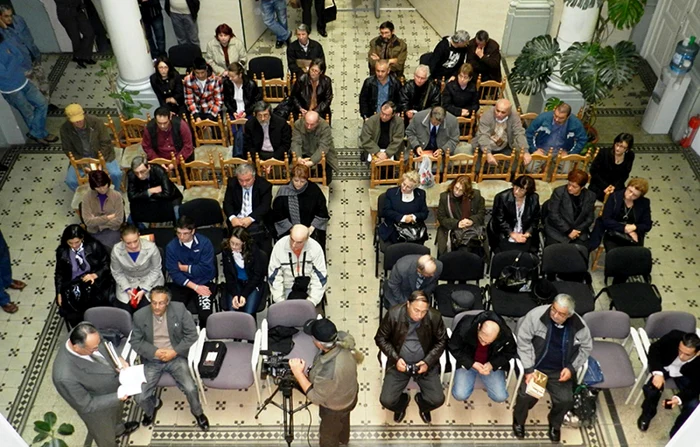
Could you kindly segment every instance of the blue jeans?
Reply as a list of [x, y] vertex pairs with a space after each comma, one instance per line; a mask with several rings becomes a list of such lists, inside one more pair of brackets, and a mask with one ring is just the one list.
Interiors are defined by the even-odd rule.
[[33, 83], [27, 82], [25, 86], [17, 92], [11, 93], [4, 93], [2, 94], [6, 101], [13, 107], [18, 110], [29, 130], [29, 134], [33, 137], [39, 139], [47, 137], [49, 134], [46, 128], [46, 120], [48, 108], [48, 103], [45, 96], [41, 92]]
[[0, 306], [4, 306], [11, 302], [10, 297], [6, 290], [12, 282], [12, 275], [10, 258], [9, 249], [1, 231], [0, 232]]
[[489, 375], [481, 375], [473, 368], [470, 369], [460, 368], [455, 372], [454, 382], [452, 392], [453, 397], [459, 401], [465, 401], [470, 397], [473, 391], [477, 373], [486, 387], [487, 394], [492, 401], [499, 402], [503, 402], [507, 400], [508, 396], [505, 379], [505, 372], [501, 370], [492, 371]]
[[[246, 303], [242, 308], [236, 309], [233, 308], [232, 303], [233, 296], [225, 291], [224, 292], [226, 298], [225, 305], [226, 305], [224, 310], [231, 311], [235, 310], [244, 312], [251, 315], [255, 315], [259, 306], [262, 295], [260, 287], [258, 287], [246, 297]], [[237, 287], [237, 294], [239, 291], [241, 287]]]
[[166, 55], [166, 41], [162, 13], [157, 17], [153, 18], [152, 21], [143, 21], [147, 39], [151, 54], [151, 58], [155, 59], [160, 56]]
[[142, 393], [135, 396], [135, 400], [142, 409], [145, 414], [152, 417], [154, 415], [156, 403], [155, 392], [158, 383], [163, 373], [166, 372], [170, 374], [176, 382], [177, 386], [185, 395], [190, 406], [191, 413], [195, 416], [203, 415], [203, 411], [199, 397], [197, 387], [191, 374], [188, 367], [187, 359], [179, 355], [169, 362], [162, 362], [156, 359], [144, 361], [145, 370], [146, 383], [142, 384]]
[[261, 6], [263, 18], [263, 21], [268, 28], [276, 35], [277, 41], [286, 41], [291, 37], [291, 33], [288, 29], [287, 16], [287, 8], [285, 0], [261, 0]]
[[[116, 190], [120, 190], [121, 186], [122, 176], [122, 171], [119, 163], [117, 159], [106, 163], [107, 170], [111, 180]], [[76, 173], [74, 169], [69, 164], [65, 180], [65, 184], [69, 187], [71, 191], [75, 191], [79, 186]]]

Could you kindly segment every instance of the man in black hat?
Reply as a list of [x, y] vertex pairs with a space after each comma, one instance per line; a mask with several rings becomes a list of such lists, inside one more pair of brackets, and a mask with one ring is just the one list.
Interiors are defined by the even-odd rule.
[[319, 406], [320, 427], [320, 447], [335, 447], [348, 444], [350, 432], [350, 413], [356, 405], [359, 386], [357, 379], [357, 366], [364, 358], [363, 354], [355, 349], [355, 340], [349, 333], [337, 331], [336, 326], [329, 319], [311, 319], [304, 325], [304, 332], [312, 336], [314, 344], [319, 350], [307, 375], [305, 374], [306, 364], [303, 359], [289, 359], [290, 368], [301, 389], [306, 395], [308, 400]]

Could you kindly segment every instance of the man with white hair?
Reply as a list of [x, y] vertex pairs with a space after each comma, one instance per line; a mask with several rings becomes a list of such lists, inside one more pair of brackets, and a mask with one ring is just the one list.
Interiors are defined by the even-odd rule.
[[430, 155], [441, 156], [444, 151], [449, 150], [453, 154], [460, 151], [456, 151], [459, 140], [459, 128], [455, 117], [440, 106], [436, 106], [431, 109], [424, 110], [416, 113], [406, 129], [406, 136], [408, 140], [409, 148], [413, 150], [415, 155]]
[[445, 36], [435, 47], [430, 58], [429, 65], [432, 75], [432, 79], [439, 81], [444, 78], [446, 82], [453, 80], [462, 64], [466, 61], [467, 48], [470, 38], [469, 33], [465, 30], [458, 30], [451, 36]]
[[272, 252], [268, 268], [268, 280], [271, 296], [274, 302], [278, 302], [288, 299], [307, 299], [317, 306], [321, 303], [327, 284], [327, 273], [325, 257], [320, 244], [314, 240], [309, 238], [309, 228], [300, 224], [292, 226], [290, 234], [281, 238], [275, 245]]
[[592, 349], [592, 338], [590, 332], [583, 319], [575, 311], [575, 301], [569, 294], [558, 294], [551, 305], [538, 306], [529, 312], [522, 318], [517, 335], [518, 345], [518, 354], [524, 367], [525, 375], [519, 390], [513, 413], [513, 434], [519, 439], [525, 439], [525, 423], [529, 411], [539, 400], [525, 392], [527, 386], [534, 378], [534, 371], [537, 370], [547, 375], [546, 388], [551, 397], [552, 406], [548, 416], [549, 425], [548, 436], [552, 442], [559, 442], [561, 437], [561, 427], [565, 414], [573, 408], [573, 390], [575, 385], [576, 373], [587, 361]]
[[401, 89], [399, 93], [398, 106], [400, 111], [405, 112], [406, 124], [412, 119], [417, 112], [440, 105], [440, 87], [435, 83], [428, 81], [430, 77], [430, 68], [426, 65], [419, 65], [415, 70], [413, 80], [407, 82]]
[[497, 154], [510, 155], [514, 149], [519, 150], [525, 150], [528, 146], [521, 120], [516, 110], [513, 109], [511, 102], [504, 98], [497, 101], [494, 107], [489, 109], [480, 117], [478, 129], [476, 135], [477, 144], [481, 149], [488, 163], [492, 165], [496, 165], [496, 160], [492, 154]]
[[429, 255], [407, 255], [398, 260], [392, 269], [389, 280], [384, 282], [384, 304], [386, 308], [405, 303], [412, 292], [418, 290], [422, 291], [430, 298], [437, 285], [439, 279], [442, 272], [443, 266], [442, 262]]

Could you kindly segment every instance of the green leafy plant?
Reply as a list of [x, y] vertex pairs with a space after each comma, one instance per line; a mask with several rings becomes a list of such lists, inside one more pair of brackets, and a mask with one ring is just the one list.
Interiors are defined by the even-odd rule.
[[71, 436], [74, 432], [74, 428], [71, 424], [63, 423], [56, 429], [57, 419], [56, 413], [50, 412], [46, 412], [43, 419], [34, 422], [34, 429], [37, 434], [31, 444], [37, 444], [43, 442], [42, 447], [68, 447], [68, 445], [63, 439], [57, 436]]
[[101, 63], [100, 66], [101, 70], [97, 72], [97, 76], [106, 78], [108, 82], [110, 92], [109, 97], [115, 99], [118, 111], [128, 119], [135, 117], [133, 116], [141, 115], [143, 110], [151, 109], [152, 105], [138, 101], [134, 98], [140, 93], [137, 91], [127, 90], [118, 86], [117, 80], [118, 78], [118, 67], [115, 56]]

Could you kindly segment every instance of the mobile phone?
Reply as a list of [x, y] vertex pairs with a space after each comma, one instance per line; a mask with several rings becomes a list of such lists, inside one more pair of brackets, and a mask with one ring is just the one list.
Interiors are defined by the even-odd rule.
[[666, 409], [672, 409], [672, 399], [665, 399], [663, 403], [663, 407]]

